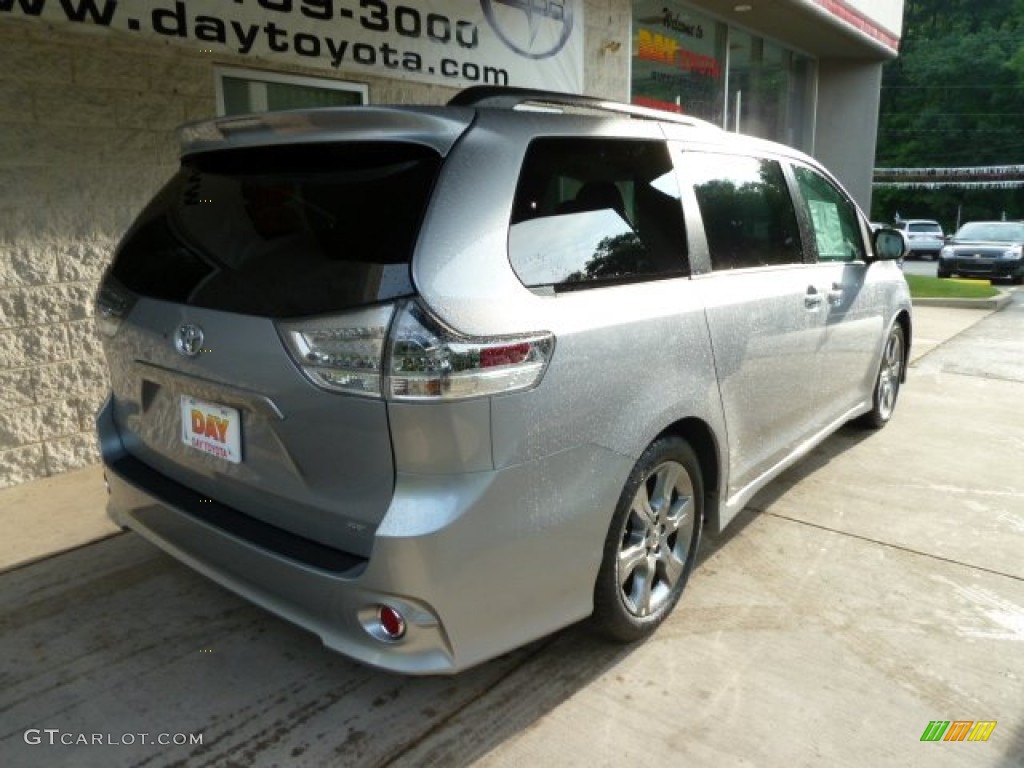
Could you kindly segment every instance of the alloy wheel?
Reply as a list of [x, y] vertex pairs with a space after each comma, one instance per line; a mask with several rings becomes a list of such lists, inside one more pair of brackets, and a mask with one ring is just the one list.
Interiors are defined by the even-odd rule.
[[878, 410], [883, 419], [890, 418], [895, 407], [900, 385], [903, 363], [903, 342], [902, 335], [897, 333], [891, 333], [887, 341], [879, 374], [878, 389]]
[[693, 481], [683, 464], [673, 461], [666, 461], [656, 467], [639, 487], [633, 499], [625, 524], [617, 562], [617, 573], [624, 604], [634, 616], [643, 617], [656, 612], [672, 595], [675, 586], [683, 576], [694, 530], [693, 517], [695, 510]]

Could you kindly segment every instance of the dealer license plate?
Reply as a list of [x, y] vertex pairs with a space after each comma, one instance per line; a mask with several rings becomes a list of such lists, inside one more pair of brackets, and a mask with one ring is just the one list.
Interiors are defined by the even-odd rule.
[[181, 399], [182, 440], [189, 447], [236, 464], [241, 462], [240, 427], [240, 413], [237, 409], [183, 395]]

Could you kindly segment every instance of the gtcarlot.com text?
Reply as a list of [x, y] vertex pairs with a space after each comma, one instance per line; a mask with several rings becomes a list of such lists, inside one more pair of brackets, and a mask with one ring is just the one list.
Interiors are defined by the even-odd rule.
[[147, 732], [125, 733], [91, 733], [64, 731], [51, 728], [34, 728], [25, 730], [23, 736], [25, 743], [30, 745], [69, 746], [115, 746], [148, 745], [172, 746], [203, 745], [203, 733], [151, 733]]

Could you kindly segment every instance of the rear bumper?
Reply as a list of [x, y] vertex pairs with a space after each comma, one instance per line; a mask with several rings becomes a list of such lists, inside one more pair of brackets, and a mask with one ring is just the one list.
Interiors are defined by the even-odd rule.
[[930, 255], [937, 256], [944, 245], [944, 242], [940, 240], [932, 241], [918, 241], [910, 240], [908, 243], [908, 255], [913, 256]]
[[[405, 674], [452, 673], [498, 655], [583, 618], [591, 613], [593, 588], [609, 519], [633, 460], [598, 448], [582, 447], [534, 462], [494, 471], [442, 476], [398, 475], [390, 509], [376, 532], [371, 557], [364, 559], [261, 523], [164, 477], [122, 450], [107, 402], [96, 420], [110, 491], [108, 514], [116, 524], [137, 532], [173, 556], [237, 594], [320, 636], [325, 646], [370, 665]], [[369, 630], [381, 603], [397, 608], [406, 618], [407, 634], [397, 642], [382, 641]]]

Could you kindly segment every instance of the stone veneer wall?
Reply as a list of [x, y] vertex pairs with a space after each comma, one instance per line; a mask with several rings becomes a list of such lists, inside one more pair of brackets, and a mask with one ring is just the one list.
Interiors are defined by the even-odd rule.
[[[0, 445], [0, 488], [85, 466], [99, 460], [91, 421], [108, 388], [105, 365], [93, 324], [93, 293], [118, 239], [149, 198], [174, 171], [177, 160], [176, 126], [215, 114], [214, 65], [235, 66], [324, 77], [331, 73], [247, 58], [207, 54], [160, 40], [143, 40], [103, 30], [63, 27], [0, 15]], [[587, 94], [627, 99], [631, 8], [628, 0], [600, 0], [587, 4], [585, 70]], [[368, 84], [370, 103], [444, 103], [454, 91], [446, 88], [387, 79], [359, 78]]]

